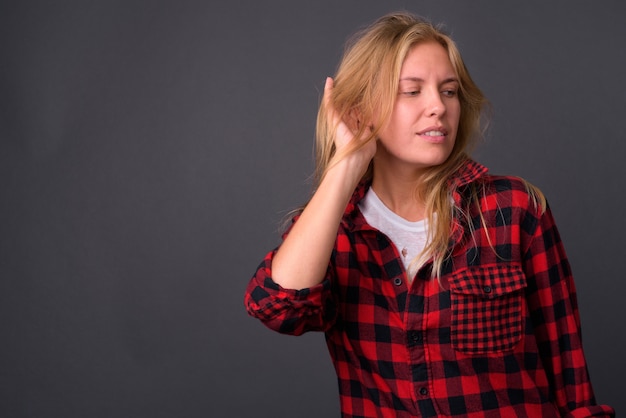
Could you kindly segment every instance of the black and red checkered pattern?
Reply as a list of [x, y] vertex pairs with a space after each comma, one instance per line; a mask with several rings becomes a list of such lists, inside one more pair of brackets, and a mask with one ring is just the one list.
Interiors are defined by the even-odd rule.
[[[580, 322], [573, 279], [560, 238], [549, 209], [543, 213], [532, 204], [524, 183], [517, 178], [492, 176], [478, 163], [469, 161], [451, 182], [455, 203], [469, 216], [458, 216], [452, 229], [451, 254], [444, 264], [440, 281], [431, 278], [430, 263], [426, 264], [412, 280], [408, 280], [397, 250], [387, 237], [367, 224], [356, 206], [367, 190], [368, 184], [360, 184], [347, 208], [339, 229], [327, 276], [319, 286], [298, 291], [283, 289], [271, 280], [271, 263], [274, 251], [268, 254], [249, 283], [245, 298], [248, 312], [276, 331], [297, 335], [314, 330], [325, 332], [328, 348], [337, 373], [342, 417], [558, 417], [614, 416], [613, 408], [595, 403], [581, 343]], [[469, 204], [471, 188], [481, 190], [479, 204]]]

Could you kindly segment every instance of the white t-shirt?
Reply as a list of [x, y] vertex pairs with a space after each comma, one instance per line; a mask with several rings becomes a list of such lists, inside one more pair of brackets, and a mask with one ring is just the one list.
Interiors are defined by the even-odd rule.
[[410, 280], [412, 280], [416, 272], [425, 260], [416, 260], [425, 247], [427, 239], [428, 229], [428, 224], [426, 219], [414, 222], [409, 221], [401, 217], [387, 207], [370, 187], [358, 205], [368, 224], [386, 235], [393, 243], [396, 247], [400, 255]]

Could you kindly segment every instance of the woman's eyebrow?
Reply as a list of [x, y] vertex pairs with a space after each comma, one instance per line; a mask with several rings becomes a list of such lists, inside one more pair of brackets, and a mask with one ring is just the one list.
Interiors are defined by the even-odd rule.
[[398, 81], [408, 81], [423, 82], [424, 80], [420, 78], [416, 77], [406, 77], [402, 78]]
[[[423, 82], [425, 81], [421, 78], [417, 77], [404, 77], [399, 80], [400, 81], [410, 81], [419, 82]], [[458, 78], [454, 77], [450, 77], [445, 79], [439, 84], [444, 84], [454, 82], [459, 83], [459, 82]]]

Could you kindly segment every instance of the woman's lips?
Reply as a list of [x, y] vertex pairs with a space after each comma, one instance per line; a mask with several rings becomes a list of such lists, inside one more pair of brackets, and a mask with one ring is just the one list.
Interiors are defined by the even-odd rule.
[[424, 140], [431, 143], [440, 143], [444, 142], [447, 135], [447, 131], [445, 129], [437, 127], [433, 127], [423, 130], [417, 134]]

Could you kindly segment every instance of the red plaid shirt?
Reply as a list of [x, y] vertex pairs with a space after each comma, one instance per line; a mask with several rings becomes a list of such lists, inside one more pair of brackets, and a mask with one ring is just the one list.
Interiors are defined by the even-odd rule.
[[[248, 312], [278, 332], [297, 335], [313, 330], [323, 331], [338, 378], [342, 417], [391, 417], [440, 416], [495, 417], [614, 416], [613, 408], [595, 403], [581, 343], [580, 324], [573, 277], [549, 208], [544, 214], [533, 206], [523, 182], [516, 178], [487, 175], [484, 167], [473, 161], [469, 161], [451, 182], [457, 207], [466, 207], [469, 198], [468, 185], [474, 183], [486, 194], [471, 211], [474, 236], [463, 217], [457, 217], [452, 232], [452, 254], [444, 264], [440, 283], [431, 277], [430, 263], [421, 268], [410, 285], [397, 250], [387, 237], [367, 224], [357, 205], [369, 186], [364, 183], [357, 188], [341, 222], [326, 278], [318, 286], [297, 291], [282, 288], [271, 280], [271, 263], [275, 250], [268, 254], [250, 282], [244, 299]], [[482, 224], [478, 210], [484, 215], [486, 226]]]

